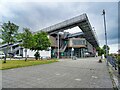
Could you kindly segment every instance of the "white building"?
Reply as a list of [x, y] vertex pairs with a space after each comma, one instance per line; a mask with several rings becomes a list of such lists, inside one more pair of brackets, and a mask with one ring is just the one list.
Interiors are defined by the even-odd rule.
[[[10, 44], [9, 45], [8, 54], [10, 55], [14, 55], [12, 56], [16, 55], [20, 56], [25, 57], [25, 49], [19, 45], [21, 42], [16, 42], [18, 43]], [[39, 51], [41, 57], [47, 57], [51, 58], [51, 50], [45, 51], [44, 49], [43, 51]], [[34, 55], [36, 51], [33, 51], [29, 49], [27, 49], [27, 57], [34, 57]], [[5, 52], [7, 48], [7, 44], [4, 44], [0, 46], [0, 51], [1, 51], [5, 53]]]

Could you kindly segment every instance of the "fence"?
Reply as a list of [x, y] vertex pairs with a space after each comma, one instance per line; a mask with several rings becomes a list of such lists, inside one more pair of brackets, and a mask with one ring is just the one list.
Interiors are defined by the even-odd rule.
[[117, 61], [114, 57], [110, 56], [107, 57], [109, 63], [115, 68], [116, 71], [117, 69], [117, 65], [116, 61]]
[[116, 71], [118, 66], [118, 73], [120, 76], [120, 60], [117, 61], [116, 58], [112, 57], [113, 56], [108, 56], [107, 59], [110, 64], [115, 68]]

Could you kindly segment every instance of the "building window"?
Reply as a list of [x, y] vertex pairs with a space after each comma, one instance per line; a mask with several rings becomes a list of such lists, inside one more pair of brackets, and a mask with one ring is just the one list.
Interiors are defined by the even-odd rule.
[[72, 43], [73, 41], [73, 45], [85, 45], [85, 43], [86, 45], [85, 40], [73, 40]]

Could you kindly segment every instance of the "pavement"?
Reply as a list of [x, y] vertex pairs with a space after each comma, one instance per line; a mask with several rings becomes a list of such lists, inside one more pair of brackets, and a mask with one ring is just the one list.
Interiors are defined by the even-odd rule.
[[2, 72], [2, 88], [113, 88], [112, 80], [111, 80], [109, 72], [106, 65], [105, 61], [102, 62], [104, 63], [98, 63], [98, 59], [99, 61], [100, 57], [95, 57], [93, 58], [83, 58], [75, 60], [68, 59], [64, 59], [58, 60], [61, 62], [59, 62], [48, 64], [33, 66], [18, 68], [14, 69], [4, 70]]

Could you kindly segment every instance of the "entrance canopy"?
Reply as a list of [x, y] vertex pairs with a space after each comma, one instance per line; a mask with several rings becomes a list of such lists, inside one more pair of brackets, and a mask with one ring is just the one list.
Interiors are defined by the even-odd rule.
[[76, 17], [69, 19], [59, 23], [48, 27], [40, 30], [40, 31], [34, 32], [36, 33], [42, 31], [47, 32], [49, 34], [51, 34], [64, 31], [65, 30], [70, 29], [77, 26], [81, 29], [85, 36], [86, 40], [90, 43], [95, 47], [98, 47], [99, 46], [98, 41], [96, 38], [91, 26], [89, 22], [88, 18], [86, 14], [81, 14], [83, 15], [80, 15]]

